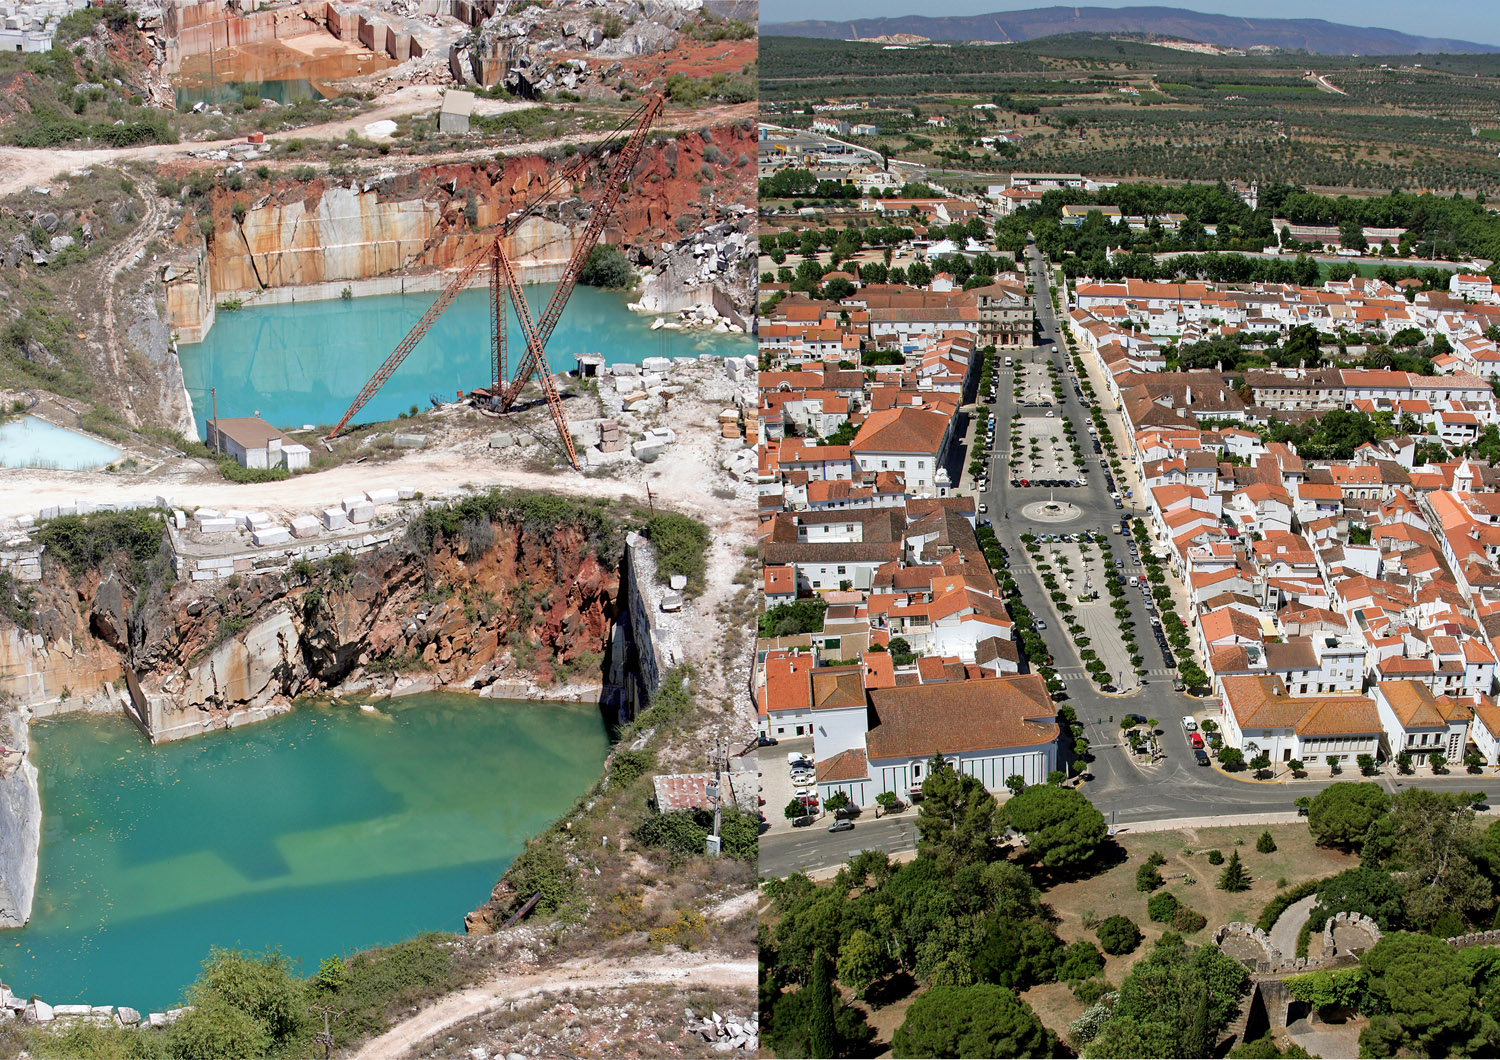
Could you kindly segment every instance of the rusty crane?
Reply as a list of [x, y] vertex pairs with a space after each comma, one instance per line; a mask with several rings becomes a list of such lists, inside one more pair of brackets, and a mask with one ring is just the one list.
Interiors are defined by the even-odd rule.
[[[539, 193], [506, 219], [494, 240], [467, 262], [369, 380], [327, 437], [333, 439], [376, 393], [415, 348], [455, 298], [484, 266], [490, 269], [491, 400], [503, 413], [513, 408], [523, 388], [535, 373], [573, 468], [579, 467], [565, 411], [545, 357], [545, 347], [575, 286], [581, 270], [623, 192], [624, 185], [644, 149], [650, 129], [661, 114], [665, 99], [657, 94], [648, 99], [604, 140], [555, 174]], [[605, 186], [542, 315], [535, 323], [511, 262], [504, 249], [504, 240], [563, 188], [570, 185], [593, 159], [607, 160], [610, 151], [619, 148], [605, 179]], [[506, 380], [507, 302], [513, 305], [526, 347], [513, 377]]]

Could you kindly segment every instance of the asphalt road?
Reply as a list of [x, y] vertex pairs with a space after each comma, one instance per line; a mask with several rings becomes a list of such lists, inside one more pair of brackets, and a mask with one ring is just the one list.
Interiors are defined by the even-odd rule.
[[[1028, 522], [1024, 506], [1047, 497], [1045, 488], [1011, 488], [1006, 473], [992, 473], [985, 497], [998, 539], [1006, 549], [1023, 599], [1049, 626], [1042, 634], [1068, 687], [1069, 700], [1086, 730], [1093, 758], [1082, 790], [1113, 824], [1287, 811], [1296, 797], [1314, 794], [1333, 780], [1359, 780], [1352, 769], [1336, 778], [1311, 779], [1284, 784], [1248, 782], [1196, 764], [1179, 717], [1203, 709], [1206, 702], [1172, 690], [1171, 678], [1148, 673], [1148, 684], [1136, 694], [1118, 698], [1099, 693], [1082, 673], [1082, 665], [1036, 575], [1030, 571], [1020, 534], [1111, 528], [1130, 509], [1116, 510], [1088, 441], [1086, 413], [1073, 393], [1062, 343], [1056, 356], [1050, 352], [1058, 334], [1040, 258], [1034, 247], [1029, 250], [1035, 283], [1041, 338], [1033, 357], [1054, 359], [1063, 370], [1065, 401], [1054, 413], [1071, 419], [1089, 462], [1088, 486], [1056, 490], [1056, 496], [1080, 507], [1080, 517], [1066, 524]], [[896, 853], [915, 849], [915, 812], [879, 819], [866, 812], [851, 831], [829, 834], [821, 821], [806, 829], [760, 836], [760, 875], [775, 876], [836, 866], [864, 848]], [[1136, 765], [1120, 739], [1119, 719], [1128, 712], [1160, 720], [1165, 757], [1152, 766]], [[1496, 778], [1459, 774], [1379, 779], [1391, 791], [1413, 784], [1439, 789], [1492, 791]], [[1142, 593], [1126, 589], [1147, 671], [1164, 669], [1164, 661], [1150, 628]], [[1008, 446], [1008, 422], [1014, 407], [1011, 376], [1002, 374], [996, 391], [997, 445]], [[1129, 560], [1124, 537], [1110, 533], [1106, 539], [1116, 556]], [[1045, 416], [1045, 408], [1022, 409], [1022, 415]]]

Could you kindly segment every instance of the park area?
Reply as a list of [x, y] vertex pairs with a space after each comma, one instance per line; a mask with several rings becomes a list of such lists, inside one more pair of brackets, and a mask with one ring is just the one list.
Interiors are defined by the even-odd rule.
[[[1393, 798], [1375, 783], [1337, 783], [1310, 801], [1307, 823], [1108, 833], [1102, 816], [1079, 791], [1052, 785], [1029, 786], [1000, 804], [975, 781], [934, 758], [916, 815], [917, 853], [894, 860], [877, 850], [859, 853], [825, 886], [796, 875], [764, 885], [762, 913], [762, 1046], [781, 1056], [1086, 1056], [1229, 1056], [1490, 1055], [1500, 1037], [1500, 949], [1475, 931], [1494, 923], [1500, 867], [1500, 820], [1480, 827], [1470, 795], [1409, 788]], [[1215, 930], [1237, 924], [1220, 946]]]

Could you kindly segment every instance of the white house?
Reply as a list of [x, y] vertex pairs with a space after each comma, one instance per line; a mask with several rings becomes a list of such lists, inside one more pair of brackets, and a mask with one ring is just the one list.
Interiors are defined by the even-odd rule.
[[1450, 762], [1460, 762], [1466, 749], [1472, 712], [1466, 704], [1447, 696], [1436, 697], [1427, 685], [1417, 680], [1378, 681], [1373, 690], [1389, 752], [1393, 756], [1406, 751], [1417, 758], [1439, 752]]
[[1330, 755], [1337, 755], [1341, 762], [1353, 761], [1360, 753], [1374, 755], [1379, 751], [1381, 726], [1375, 703], [1369, 697], [1353, 695], [1290, 696], [1280, 676], [1223, 676], [1219, 682], [1225, 696], [1221, 725], [1223, 738], [1228, 745], [1241, 750], [1248, 760], [1265, 751], [1275, 764], [1297, 759], [1309, 765], [1322, 765]]

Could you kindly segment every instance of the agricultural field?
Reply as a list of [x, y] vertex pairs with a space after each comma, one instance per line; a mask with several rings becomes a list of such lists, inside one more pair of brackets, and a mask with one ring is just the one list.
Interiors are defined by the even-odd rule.
[[1127, 39], [1064, 36], [1018, 44], [916, 46], [891, 51], [880, 44], [768, 36], [761, 41], [761, 109], [767, 120], [794, 127], [810, 126], [813, 105], [826, 102], [866, 102], [866, 108], [840, 116], [879, 127], [879, 134], [857, 142], [944, 173], [977, 175], [1031, 170], [1084, 172], [1089, 175], [1181, 180], [1252, 179], [1336, 190], [1410, 190], [1496, 194], [1500, 183], [1500, 55], [1343, 57], [1290, 53], [1238, 56], [1186, 53]]

